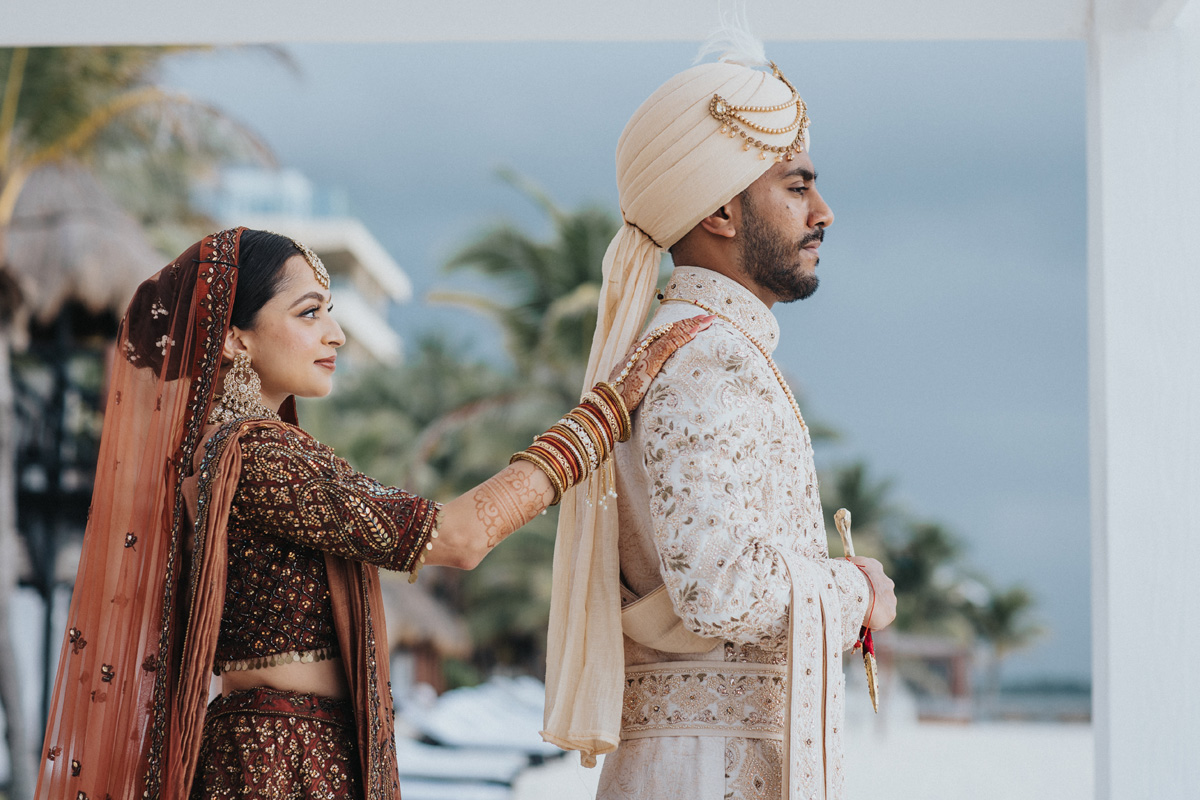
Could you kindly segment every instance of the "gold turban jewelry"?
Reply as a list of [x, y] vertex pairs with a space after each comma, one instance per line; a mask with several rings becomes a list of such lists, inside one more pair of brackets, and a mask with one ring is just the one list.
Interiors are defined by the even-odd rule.
[[[709, 105], [709, 114], [722, 123], [719, 132], [731, 137], [739, 136], [744, 140], [742, 149], [747, 151], [753, 146], [759, 150], [759, 160], [766, 160], [768, 152], [773, 154], [775, 163], [793, 160], [795, 153], [803, 151], [809, 121], [806, 104], [775, 64], [770, 62], [774, 76], [791, 88], [792, 96], [786, 101], [771, 106], [733, 105], [718, 94], [714, 94]], [[767, 127], [751, 119], [749, 115], [769, 114], [795, 107], [795, 117], [789, 124], [778, 127]], [[749, 131], [769, 135], [779, 135], [797, 131], [794, 140], [786, 146], [767, 143], [750, 135]]]

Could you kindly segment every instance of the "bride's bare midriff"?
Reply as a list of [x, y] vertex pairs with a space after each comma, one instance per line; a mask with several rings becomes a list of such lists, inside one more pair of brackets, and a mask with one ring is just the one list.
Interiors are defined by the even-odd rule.
[[341, 658], [333, 658], [328, 660], [314, 663], [294, 662], [265, 668], [224, 672], [221, 676], [221, 692], [226, 695], [234, 691], [262, 687], [313, 694], [345, 700], [349, 695]]

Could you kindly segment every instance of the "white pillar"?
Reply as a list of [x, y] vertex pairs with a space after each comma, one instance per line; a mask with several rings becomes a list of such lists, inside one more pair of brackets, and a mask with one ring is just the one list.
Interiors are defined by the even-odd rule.
[[1200, 0], [1097, 0], [1089, 56], [1089, 309], [1093, 571], [1094, 695], [1097, 797], [1118, 800], [1194, 796], [1200, 785], [1200, 698], [1195, 671], [1200, 667], [1200, 635], [1196, 625], [1200, 562]]

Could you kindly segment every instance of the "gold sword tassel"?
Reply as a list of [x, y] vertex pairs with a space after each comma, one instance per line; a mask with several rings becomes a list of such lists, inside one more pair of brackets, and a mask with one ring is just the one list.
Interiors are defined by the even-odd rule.
[[[860, 629], [859, 637], [854, 649], [861, 647], [869, 692], [874, 711], [878, 714], [878, 691], [877, 664], [871, 630], [864, 625]], [[844, 553], [847, 558], [855, 556], [851, 531], [851, 513], [843, 507], [835, 513], [834, 520], [843, 544]]]

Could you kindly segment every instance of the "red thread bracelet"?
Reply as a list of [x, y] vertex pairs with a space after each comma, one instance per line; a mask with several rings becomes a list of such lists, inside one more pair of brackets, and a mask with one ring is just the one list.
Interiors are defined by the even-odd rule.
[[[860, 570], [868, 583], [871, 598], [868, 613], [864, 619], [862, 627], [864, 631], [869, 630], [869, 626], [865, 623], [870, 620], [873, 615], [873, 610], [875, 602], [876, 593], [874, 589], [873, 583], [866, 571], [865, 567], [854, 562], [850, 562]], [[859, 644], [861, 644], [864, 634], [860, 633]]]

